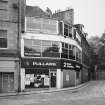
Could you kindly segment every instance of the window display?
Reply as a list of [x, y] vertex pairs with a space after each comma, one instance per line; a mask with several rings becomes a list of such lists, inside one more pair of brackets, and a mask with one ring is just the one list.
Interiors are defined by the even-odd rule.
[[26, 74], [25, 77], [25, 87], [28, 88], [36, 88], [43, 87], [41, 88], [48, 87], [50, 86], [50, 79], [48, 75], [42, 74]]

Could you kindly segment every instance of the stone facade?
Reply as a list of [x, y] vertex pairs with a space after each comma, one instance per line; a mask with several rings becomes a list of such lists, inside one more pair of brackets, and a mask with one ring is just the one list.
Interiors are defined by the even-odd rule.
[[0, 42], [1, 40], [0, 45], [1, 43], [0, 48], [0, 81], [1, 79], [0, 84], [0, 92], [9, 92], [18, 91], [18, 85], [19, 79], [18, 81], [19, 71], [19, 66], [18, 49], [18, 32], [19, 34], [18, 27], [19, 29], [18, 25], [19, 21], [18, 20], [19, 14], [18, 16], [19, 10], [19, 6], [18, 8], [19, 4], [18, 6], [19, 1], [17, 0], [1, 0], [0, 3]]

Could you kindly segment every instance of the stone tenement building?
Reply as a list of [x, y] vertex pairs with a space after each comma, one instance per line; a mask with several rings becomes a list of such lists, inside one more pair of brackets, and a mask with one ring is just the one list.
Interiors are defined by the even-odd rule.
[[[26, 0], [1, 0], [0, 3], [0, 92], [11, 92], [22, 91], [28, 88], [28, 89], [45, 88], [52, 88], [50, 87], [61, 88], [68, 87], [77, 85], [81, 83], [82, 73], [82, 54], [83, 50], [81, 45], [82, 41], [81, 35], [78, 30], [74, 27], [74, 10], [72, 9], [67, 10], [48, 15], [47, 17], [47, 13], [42, 10], [38, 7], [32, 7], [26, 6], [25, 1]], [[76, 33], [75, 35], [74, 33], [74, 29]]]

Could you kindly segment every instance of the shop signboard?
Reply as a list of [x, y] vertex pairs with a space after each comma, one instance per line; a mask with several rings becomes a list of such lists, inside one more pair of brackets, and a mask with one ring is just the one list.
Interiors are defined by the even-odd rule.
[[61, 60], [61, 68], [64, 69], [73, 69], [74, 71], [75, 67], [75, 63], [68, 60]]
[[34, 59], [30, 58], [32, 59], [27, 58], [23, 58], [22, 61], [22, 65], [21, 63], [23, 69], [24, 68], [60, 68], [60, 61], [59, 60], [51, 59], [40, 59], [36, 58]]
[[68, 60], [61, 60], [61, 68], [64, 69], [77, 70], [81, 70], [82, 66], [82, 64], [80, 64], [74, 61]]

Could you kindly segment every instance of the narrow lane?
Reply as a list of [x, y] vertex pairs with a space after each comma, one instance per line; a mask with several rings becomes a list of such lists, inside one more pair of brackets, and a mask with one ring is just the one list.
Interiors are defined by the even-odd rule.
[[25, 95], [10, 97], [0, 98], [0, 105], [105, 105], [105, 81], [92, 81], [90, 82], [89, 83], [89, 84], [81, 88], [77, 89], [71, 91], [71, 90], [57, 92], [49, 93], [45, 93], [37, 94]]

